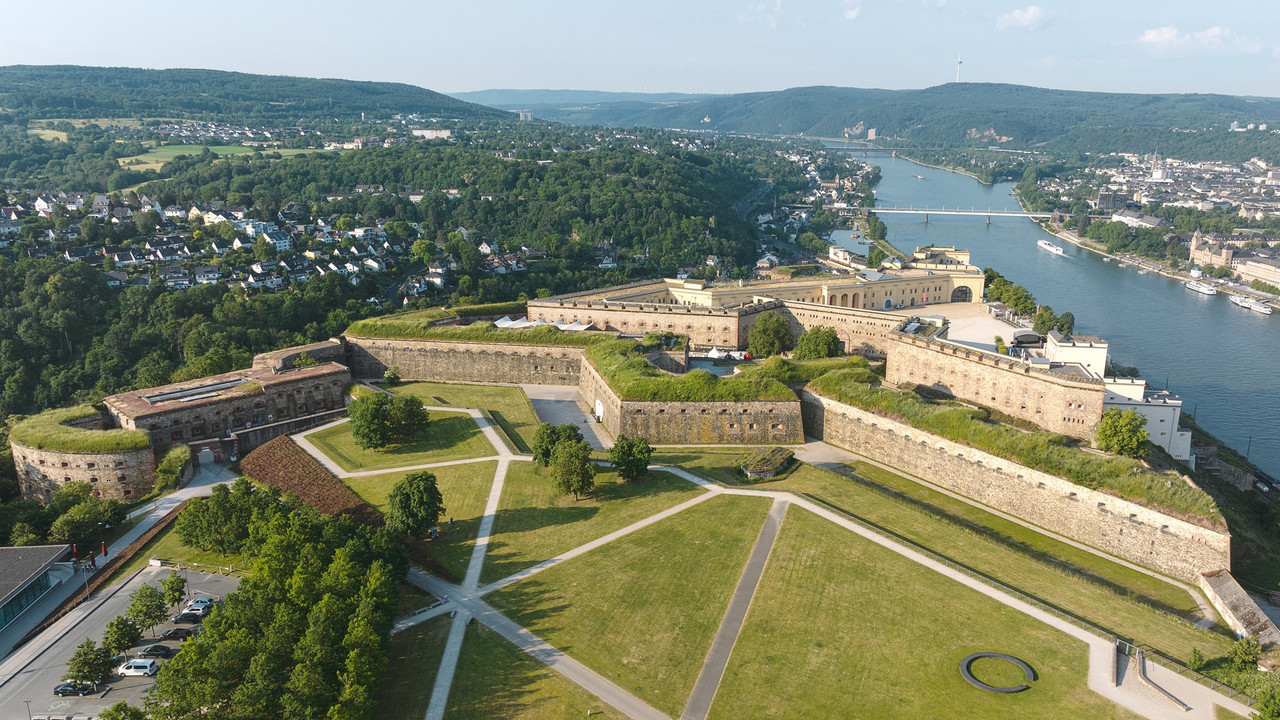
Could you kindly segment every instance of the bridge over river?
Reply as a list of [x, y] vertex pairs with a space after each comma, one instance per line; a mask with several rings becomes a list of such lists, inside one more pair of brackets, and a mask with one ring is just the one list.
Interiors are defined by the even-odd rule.
[[988, 225], [992, 217], [1010, 217], [1047, 218], [1051, 217], [1052, 213], [1046, 212], [1031, 212], [1000, 210], [981, 210], [972, 208], [967, 210], [956, 208], [952, 209], [942, 208], [913, 208], [891, 207], [877, 207], [870, 209], [877, 214], [924, 214], [926, 224], [930, 215], [985, 216]]

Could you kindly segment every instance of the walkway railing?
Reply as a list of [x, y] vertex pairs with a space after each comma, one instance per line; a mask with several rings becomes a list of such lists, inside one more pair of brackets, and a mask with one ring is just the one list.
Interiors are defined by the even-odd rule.
[[1147, 658], [1185, 677], [1250, 707], [1256, 707], [1256, 699], [1188, 668], [1176, 660], [1148, 646], [1126, 640], [1086, 620], [1017, 589], [999, 580], [944, 556], [908, 538], [809, 493], [799, 493], [803, 497], [840, 515], [869, 531], [889, 540], [905, 546], [930, 559], [1004, 593], [1070, 624], [1093, 634], [1121, 648], [1127, 655], [1134, 656], [1139, 648], [1144, 652]]

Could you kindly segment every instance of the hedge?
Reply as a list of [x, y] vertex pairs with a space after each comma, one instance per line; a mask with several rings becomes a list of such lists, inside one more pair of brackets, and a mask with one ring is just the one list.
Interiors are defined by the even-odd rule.
[[11, 439], [18, 444], [36, 449], [80, 453], [126, 452], [150, 448], [150, 436], [146, 431], [121, 429], [97, 430], [72, 427], [65, 424], [99, 415], [99, 411], [92, 406], [84, 405], [50, 410], [21, 421], [12, 428]]
[[189, 445], [181, 444], [173, 447], [167, 453], [158, 465], [156, 473], [157, 477], [156, 488], [158, 492], [177, 487], [181, 479], [183, 471], [191, 461], [191, 451]]
[[662, 372], [641, 356], [648, 348], [630, 340], [614, 340], [596, 345], [587, 351], [587, 358], [618, 396], [624, 400], [683, 402], [779, 401], [797, 400], [795, 393], [779, 381], [769, 377], [719, 377], [706, 370], [698, 369], [683, 375], [673, 375]]
[[1104, 489], [1119, 497], [1150, 506], [1210, 527], [1222, 527], [1223, 521], [1217, 506], [1208, 494], [1170, 475], [1153, 472], [1136, 460], [1110, 455], [1100, 455], [1073, 445], [1071, 438], [1045, 431], [1027, 432], [992, 421], [986, 411], [966, 406], [941, 404], [929, 401], [912, 392], [887, 389], [867, 382], [859, 370], [839, 370], [820, 376], [807, 387], [814, 392], [895, 420], [1086, 487]]

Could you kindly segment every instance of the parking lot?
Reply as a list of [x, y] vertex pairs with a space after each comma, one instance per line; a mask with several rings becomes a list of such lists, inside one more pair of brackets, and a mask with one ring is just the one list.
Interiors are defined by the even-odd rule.
[[[52, 691], [62, 680], [67, 661], [86, 636], [100, 642], [104, 625], [127, 609], [129, 592], [145, 582], [157, 587], [170, 569], [148, 567], [123, 586], [105, 588], [89, 602], [99, 604], [96, 608], [0, 688], [0, 718], [19, 720], [27, 717], [28, 707], [33, 718], [93, 717], [104, 708], [123, 700], [139, 706], [154, 683], [152, 678], [139, 676], [115, 677], [103, 686], [98, 694], [84, 697], [56, 697]], [[233, 591], [238, 583], [238, 578], [183, 571], [188, 581], [188, 598], [204, 595], [222, 597]], [[192, 628], [167, 621], [151, 631], [144, 629], [144, 639], [128, 653], [132, 658], [142, 649], [159, 643], [179, 648], [181, 641], [159, 641], [160, 634], [175, 627]], [[158, 660], [162, 667], [166, 660]]]

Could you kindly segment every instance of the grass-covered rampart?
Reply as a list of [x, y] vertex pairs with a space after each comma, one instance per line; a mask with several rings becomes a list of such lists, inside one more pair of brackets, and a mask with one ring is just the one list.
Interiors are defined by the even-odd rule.
[[119, 429], [98, 430], [73, 427], [66, 424], [92, 417], [100, 413], [89, 404], [66, 408], [52, 409], [18, 422], [11, 430], [11, 438], [18, 444], [35, 449], [77, 453], [112, 452], [126, 452], [150, 448], [150, 439], [147, 431]]
[[434, 308], [363, 319], [355, 322], [346, 330], [349, 334], [367, 337], [408, 338], [428, 338], [425, 334], [440, 328], [433, 328], [431, 324], [450, 318], [468, 318], [490, 316], [502, 316], [521, 317], [527, 312], [527, 305], [523, 302], [507, 302], [445, 308]]
[[643, 352], [654, 350], [630, 340], [616, 340], [595, 345], [587, 351], [587, 358], [618, 396], [626, 401], [710, 402], [793, 401], [797, 399], [795, 392], [774, 378], [763, 375], [751, 377], [719, 377], [705, 370], [695, 370], [683, 375], [672, 375], [659, 370], [643, 357]]
[[615, 339], [613, 334], [563, 332], [551, 325], [546, 325], [523, 329], [501, 329], [488, 322], [478, 322], [463, 326], [452, 325], [430, 326], [428, 322], [384, 323], [385, 317], [357, 321], [348, 328], [347, 334], [363, 337], [432, 340], [447, 340], [471, 342], [572, 346], [587, 346]]
[[1046, 473], [1060, 477], [1082, 486], [1097, 489], [1217, 529], [1225, 525], [1216, 504], [1205, 491], [1188, 485], [1176, 476], [1153, 472], [1136, 460], [1112, 455], [1102, 455], [1074, 445], [1070, 438], [1045, 431], [1028, 432], [991, 421], [985, 411], [968, 406], [935, 403], [910, 392], [885, 388], [870, 382], [865, 370], [835, 370], [816, 379], [807, 386], [816, 393], [878, 414]]

